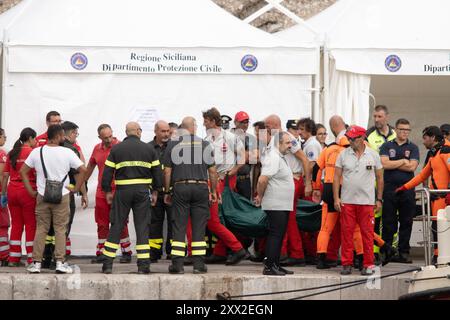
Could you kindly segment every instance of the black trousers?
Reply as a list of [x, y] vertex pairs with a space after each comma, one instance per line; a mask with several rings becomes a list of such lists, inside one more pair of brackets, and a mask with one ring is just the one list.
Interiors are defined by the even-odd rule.
[[172, 259], [177, 259], [184, 258], [186, 247], [185, 237], [189, 214], [191, 218], [192, 234], [192, 257], [204, 257], [206, 253], [205, 231], [207, 222], [209, 218], [209, 193], [207, 184], [174, 184], [173, 192], [172, 209], [172, 234], [173, 238], [171, 255]]
[[[383, 196], [382, 221], [383, 221], [382, 230], [382, 238], [387, 244], [392, 245], [394, 234], [399, 230], [399, 236], [398, 251], [401, 253], [409, 253], [410, 249], [410, 239], [412, 230], [413, 220], [416, 211], [415, 196], [414, 190], [409, 190], [397, 193], [395, 193], [396, 186], [392, 186], [387, 184], [384, 191]], [[399, 222], [400, 224], [398, 229]]]
[[76, 209], [75, 199], [75, 195], [72, 193], [70, 193], [70, 217], [67, 229], [67, 238], [70, 234], [71, 228], [73, 222]]
[[[159, 259], [162, 255], [163, 251], [163, 243], [165, 239], [165, 250], [166, 254], [170, 254], [171, 249], [172, 231], [171, 216], [172, 210], [172, 206], [169, 206], [164, 203], [164, 196], [162, 195], [158, 195], [158, 199], [155, 206], [153, 207], [149, 234], [150, 250], [151, 257]], [[164, 239], [163, 231], [163, 227], [164, 221], [167, 216], [167, 234]]]
[[111, 226], [103, 254], [109, 258], [114, 258], [117, 250], [120, 246], [120, 235], [128, 219], [130, 208], [133, 212], [133, 215], [137, 241], [136, 240], [137, 265], [146, 265], [150, 264], [150, 248], [148, 240], [149, 231], [149, 227], [151, 219], [151, 213], [150, 190], [144, 185], [131, 185], [124, 187], [118, 187], [115, 193], [110, 214], [110, 220]]
[[265, 251], [268, 265], [277, 264], [279, 263], [281, 249], [284, 236], [287, 228], [289, 216], [289, 211], [277, 211], [265, 210], [268, 218], [269, 230], [267, 238], [266, 247]]

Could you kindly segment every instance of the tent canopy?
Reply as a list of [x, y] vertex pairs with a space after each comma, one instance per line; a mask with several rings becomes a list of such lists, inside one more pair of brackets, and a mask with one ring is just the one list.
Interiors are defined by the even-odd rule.
[[[5, 25], [4, 42], [10, 51], [9, 72], [81, 72], [102, 73], [109, 72], [190, 73], [204, 73], [245, 74], [251, 72], [255, 74], [318, 74], [318, 45], [309, 38], [304, 41], [284, 41], [253, 27], [225, 12], [210, 0], [197, 0], [193, 1], [179, 0], [132, 0], [124, 2], [119, 0], [77, 0], [24, 0], [20, 7], [8, 16], [14, 16], [13, 22], [7, 23], [11, 18], [0, 16], [0, 26]], [[256, 60], [250, 61], [250, 68], [244, 67], [248, 60], [241, 60], [248, 55]], [[77, 69], [70, 63], [71, 59], [83, 67]], [[81, 52], [81, 57], [73, 55]], [[161, 61], [168, 62], [161, 66]]]
[[[115, 0], [79, 0], [75, 1], [67, 0], [23, 0], [25, 9], [8, 31], [9, 45], [32, 45], [112, 47], [252, 47], [260, 48], [275, 47], [293, 47], [292, 43], [279, 40], [256, 28], [251, 28], [244, 22], [229, 14], [224, 14], [224, 10], [209, 0], [197, 0], [193, 1], [179, 0], [131, 0], [127, 1]], [[314, 44], [303, 41], [300, 47], [314, 47]]]
[[[335, 4], [307, 21], [308, 23], [322, 34], [322, 40], [336, 62], [336, 68], [340, 70], [363, 74], [427, 75], [450, 75], [450, 70], [448, 52], [450, 48], [450, 37], [443, 36], [443, 32], [450, 29], [450, 20], [447, 15], [450, 10], [450, 1], [442, 0], [430, 0], [425, 2], [420, 0], [338, 0]], [[298, 25], [279, 34], [285, 39], [292, 39], [296, 37], [302, 37], [307, 31], [303, 26]]]
[[[216, 104], [222, 112], [233, 115], [237, 108], [246, 109], [260, 120], [263, 114], [280, 108], [282, 118], [310, 114], [311, 100], [311, 75], [319, 73], [319, 46], [311, 37], [296, 41], [279, 39], [251, 26], [228, 13], [210, 0], [130, 0], [125, 2], [120, 0], [23, 0], [20, 4], [0, 16], [0, 28], [4, 28], [4, 46], [2, 122], [6, 127], [14, 125], [13, 134], [19, 131], [22, 120], [13, 120], [17, 107], [26, 112], [32, 126], [39, 130], [45, 129], [42, 125], [43, 114], [52, 109], [60, 110], [65, 118], [85, 123], [86, 119], [76, 114], [79, 109], [98, 113], [113, 110], [115, 116], [122, 117], [117, 121], [109, 116], [104, 120], [116, 124], [132, 118], [154, 117], [148, 110], [158, 108], [158, 117], [169, 119], [182, 116], [183, 106], [196, 107], [195, 114]], [[171, 77], [152, 78], [148, 75], [166, 75]]]

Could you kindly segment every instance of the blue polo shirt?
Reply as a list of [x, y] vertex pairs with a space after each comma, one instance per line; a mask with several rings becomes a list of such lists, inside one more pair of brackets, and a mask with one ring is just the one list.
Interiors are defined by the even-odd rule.
[[[380, 148], [380, 157], [387, 156], [392, 161], [404, 159], [415, 160], [419, 162], [420, 158], [418, 146], [413, 143], [408, 140], [408, 141], [401, 145], [399, 145], [395, 140], [384, 143]], [[384, 169], [384, 183], [395, 186], [400, 186], [407, 182], [414, 177], [414, 172], [408, 172], [397, 169], [390, 170]]]

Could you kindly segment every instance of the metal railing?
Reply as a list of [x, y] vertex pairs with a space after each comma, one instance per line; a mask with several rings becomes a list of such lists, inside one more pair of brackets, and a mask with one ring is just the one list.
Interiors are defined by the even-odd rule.
[[431, 195], [436, 194], [441, 195], [450, 193], [450, 189], [437, 189], [435, 190], [427, 188], [419, 188], [421, 189], [416, 189], [416, 193], [420, 194], [421, 205], [422, 209], [422, 214], [420, 217], [422, 222], [423, 236], [423, 241], [417, 242], [424, 245], [425, 264], [426, 266], [431, 265], [434, 251], [434, 244], [437, 244], [437, 241], [433, 241], [432, 236], [433, 238], [432, 219], [436, 220], [436, 217], [433, 217], [432, 213], [431, 200]]

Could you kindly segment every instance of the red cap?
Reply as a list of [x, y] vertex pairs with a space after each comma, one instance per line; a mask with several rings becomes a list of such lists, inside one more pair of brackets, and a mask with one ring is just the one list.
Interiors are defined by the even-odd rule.
[[236, 113], [235, 118], [234, 120], [240, 122], [247, 120], [251, 119], [250, 118], [249, 116], [246, 112], [242, 111], [239, 111], [241, 112]]
[[358, 126], [354, 125], [350, 127], [349, 128], [345, 135], [349, 138], [355, 138], [359, 137], [367, 135], [366, 134], [366, 129], [363, 129], [365, 128]]

